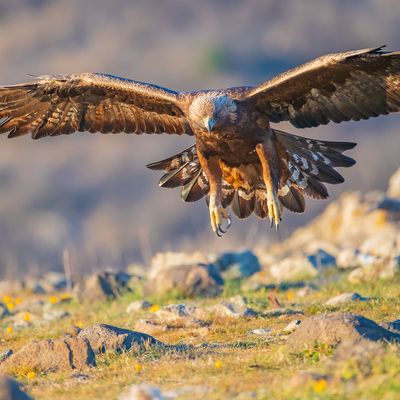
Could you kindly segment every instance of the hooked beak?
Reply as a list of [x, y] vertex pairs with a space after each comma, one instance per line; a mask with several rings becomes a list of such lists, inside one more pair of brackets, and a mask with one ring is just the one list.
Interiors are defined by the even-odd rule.
[[211, 132], [213, 127], [214, 127], [215, 123], [215, 120], [212, 118], [207, 117], [207, 118], [204, 119], [204, 124], [206, 128], [209, 131], [207, 132]]

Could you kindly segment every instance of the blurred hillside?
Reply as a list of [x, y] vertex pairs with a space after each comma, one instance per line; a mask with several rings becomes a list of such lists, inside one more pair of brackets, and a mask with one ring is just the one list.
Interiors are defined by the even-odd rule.
[[[374, 46], [387, 43], [392, 50], [400, 48], [400, 5], [398, 0], [314, 0], [247, 0], [162, 1], [98, 0], [0, 0], [0, 85], [25, 81], [28, 73], [35, 75], [91, 71], [106, 72], [181, 90], [260, 83], [280, 71], [324, 53]], [[133, 261], [146, 261], [155, 251], [205, 248], [211, 252], [282, 238], [320, 212], [329, 202], [308, 202], [308, 213], [302, 215], [286, 214], [282, 228], [278, 233], [269, 230], [267, 223], [254, 219], [244, 222], [235, 221], [228, 235], [223, 240], [214, 237], [209, 228], [208, 213], [204, 203], [183, 204], [177, 190], [161, 190], [156, 186], [159, 176], [143, 167], [146, 163], [166, 157], [190, 144], [192, 138], [121, 135], [108, 136], [80, 134], [69, 137], [51, 138], [34, 141], [27, 137], [10, 140], [0, 137], [0, 275], [6, 276], [20, 272], [60, 268], [63, 248], [71, 249], [74, 267], [81, 271], [110, 266], [122, 267]], [[347, 183], [330, 189], [333, 199], [346, 189], [372, 190], [385, 188], [387, 180], [399, 164], [398, 150], [400, 146], [399, 114], [368, 121], [329, 126], [298, 132], [306, 136], [355, 141], [360, 145], [350, 154], [359, 162], [352, 169], [343, 171]], [[294, 127], [282, 125], [282, 129], [294, 133]]]

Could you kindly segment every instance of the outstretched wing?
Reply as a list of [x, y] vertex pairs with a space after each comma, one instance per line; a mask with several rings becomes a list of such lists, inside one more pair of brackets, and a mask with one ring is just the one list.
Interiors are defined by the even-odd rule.
[[0, 87], [0, 133], [8, 133], [10, 138], [30, 133], [34, 139], [49, 136], [54, 136], [81, 131], [109, 133], [146, 133], [193, 134], [191, 129], [178, 103], [179, 96], [176, 92], [153, 85], [103, 74], [89, 73], [72, 75], [39, 77], [37, 81], [5, 87]]
[[271, 122], [289, 121], [298, 128], [313, 127], [333, 121], [337, 123], [344, 121], [365, 119], [400, 110], [400, 52], [383, 52], [382, 47], [376, 48], [326, 55], [282, 74], [263, 84], [247, 91], [242, 97], [242, 101], [251, 102], [260, 110], [266, 113]]

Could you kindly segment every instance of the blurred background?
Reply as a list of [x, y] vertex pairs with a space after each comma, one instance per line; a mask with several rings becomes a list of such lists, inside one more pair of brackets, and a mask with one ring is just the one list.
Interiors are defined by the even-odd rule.
[[[180, 90], [259, 84], [277, 73], [322, 54], [387, 44], [390, 50], [400, 50], [400, 4], [398, 0], [205, 0], [199, 1], [177, 0], [0, 0], [0, 84], [9, 84], [29, 80], [28, 75], [83, 72], [105, 72]], [[61, 269], [63, 249], [70, 249], [75, 271], [86, 272], [105, 267], [122, 268], [132, 262], [147, 262], [154, 252], [165, 250], [203, 250], [215, 252], [268, 243], [287, 237], [293, 229], [304, 224], [325, 208], [329, 201], [308, 201], [308, 211], [302, 215], [286, 214], [279, 233], [269, 229], [268, 223], [253, 217], [243, 222], [235, 220], [228, 234], [222, 239], [216, 238], [209, 228], [208, 212], [204, 200], [194, 204], [182, 203], [179, 190], [158, 189], [158, 174], [145, 168], [145, 164], [174, 154], [192, 143], [191, 137], [78, 134], [69, 137], [47, 138], [33, 142], [28, 136], [10, 140], [0, 137], [0, 278], [53, 269]], [[297, 131], [300, 135], [330, 140], [358, 141], [358, 147], [349, 154], [359, 162], [353, 168], [344, 170], [345, 184], [329, 188], [333, 199], [346, 190], [378, 190], [386, 188], [387, 180], [400, 163], [400, 115], [393, 115], [382, 118]], [[281, 129], [294, 133], [296, 128], [282, 124]]]

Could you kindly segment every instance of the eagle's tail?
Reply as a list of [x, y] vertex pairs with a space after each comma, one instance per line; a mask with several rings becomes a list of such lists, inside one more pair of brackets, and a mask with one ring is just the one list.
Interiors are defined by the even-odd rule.
[[316, 199], [325, 199], [329, 197], [328, 192], [324, 183], [336, 184], [344, 182], [344, 178], [333, 168], [338, 167], [349, 167], [355, 164], [355, 160], [341, 153], [355, 147], [356, 143], [325, 141], [311, 139], [291, 134], [274, 129], [275, 136], [278, 141], [284, 148], [288, 157], [286, 163], [283, 167], [287, 172], [287, 179], [281, 183], [278, 192], [279, 198], [283, 206], [294, 212], [303, 212], [305, 207], [304, 195]]
[[[286, 133], [278, 130], [274, 130], [275, 136], [287, 155], [286, 159], [282, 157], [281, 174], [278, 190], [279, 200], [284, 207], [294, 212], [302, 213], [305, 208], [304, 196], [323, 200], [329, 196], [324, 183], [337, 184], [344, 181], [343, 177], [333, 168], [354, 166], [355, 160], [341, 153], [354, 147], [356, 143], [324, 141], [306, 138]], [[169, 188], [182, 187], [181, 196], [185, 202], [194, 202], [208, 195], [209, 191], [209, 185], [207, 177], [201, 167], [197, 155], [196, 144], [179, 153], [166, 159], [146, 165], [149, 169], [166, 171], [158, 183], [162, 187]], [[260, 181], [255, 185], [235, 188], [227, 182], [223, 180], [222, 191], [222, 204], [224, 208], [230, 207], [238, 218], [246, 218], [253, 213], [260, 218], [268, 217], [267, 196], [266, 189], [260, 173]]]

